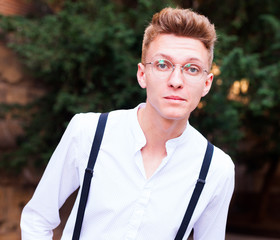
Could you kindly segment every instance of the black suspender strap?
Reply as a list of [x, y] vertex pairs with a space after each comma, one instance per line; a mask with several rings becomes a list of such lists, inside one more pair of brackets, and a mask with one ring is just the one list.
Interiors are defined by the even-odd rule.
[[85, 173], [82, 188], [80, 200], [78, 208], [78, 211], [73, 235], [72, 240], [78, 240], [80, 236], [81, 229], [84, 216], [85, 209], [88, 197], [89, 190], [91, 182], [91, 179], [93, 175], [93, 170], [96, 160], [100, 147], [104, 132], [106, 123], [107, 121], [108, 113], [102, 113], [99, 118], [93, 142], [87, 167], [85, 170]]
[[188, 206], [183, 219], [180, 227], [175, 238], [175, 240], [179, 240], [183, 239], [184, 236], [192, 216], [197, 203], [204, 186], [206, 178], [211, 161], [213, 153], [213, 146], [209, 141], [207, 147], [202, 166], [200, 172], [194, 191], [192, 195]]

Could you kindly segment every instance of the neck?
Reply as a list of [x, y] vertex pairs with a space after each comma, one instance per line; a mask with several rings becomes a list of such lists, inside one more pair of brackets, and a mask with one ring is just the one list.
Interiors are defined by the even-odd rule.
[[138, 120], [146, 138], [146, 144], [141, 150], [142, 157], [147, 179], [150, 178], [161, 164], [162, 160], [167, 154], [165, 145], [168, 140], [180, 136], [183, 132], [185, 128], [187, 123], [187, 119], [183, 120], [166, 119], [161, 116], [152, 108], [147, 103], [145, 108], [139, 109], [138, 114]]
[[178, 119], [168, 119], [164, 118], [158, 114], [153, 111], [152, 112], [146, 104], [146, 107], [144, 108], [139, 109], [138, 114], [138, 120], [146, 138], [147, 142], [148, 143], [152, 145], [160, 145], [165, 144], [169, 140], [178, 137], [182, 134], [185, 129], [187, 124], [188, 118], [182, 119], [176, 120]]

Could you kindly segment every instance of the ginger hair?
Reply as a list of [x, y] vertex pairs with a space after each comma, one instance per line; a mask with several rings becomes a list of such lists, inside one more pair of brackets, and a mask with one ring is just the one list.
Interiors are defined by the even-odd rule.
[[184, 9], [174, 8], [168, 7], [153, 15], [152, 21], [145, 30], [142, 47], [142, 63], [145, 63], [147, 51], [151, 43], [158, 35], [163, 34], [173, 34], [177, 36], [187, 37], [196, 39], [202, 42], [208, 51], [209, 61], [209, 69], [212, 63], [214, 53], [214, 45], [217, 38], [215, 28], [213, 24], [211, 24], [208, 18], [193, 11], [189, 9]]

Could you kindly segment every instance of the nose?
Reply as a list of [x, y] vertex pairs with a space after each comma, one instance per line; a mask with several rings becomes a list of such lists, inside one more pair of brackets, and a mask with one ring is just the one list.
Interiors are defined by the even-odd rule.
[[179, 65], [174, 65], [174, 68], [168, 80], [168, 84], [170, 88], [171, 87], [178, 89], [183, 88], [184, 82], [184, 77], [182, 73], [181, 68]]

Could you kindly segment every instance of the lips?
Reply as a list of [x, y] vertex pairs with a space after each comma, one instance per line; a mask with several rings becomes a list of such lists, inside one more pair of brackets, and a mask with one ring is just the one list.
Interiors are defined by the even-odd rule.
[[166, 96], [168, 97], [163, 97], [168, 100], [181, 101], [186, 101], [186, 100], [178, 96]]

